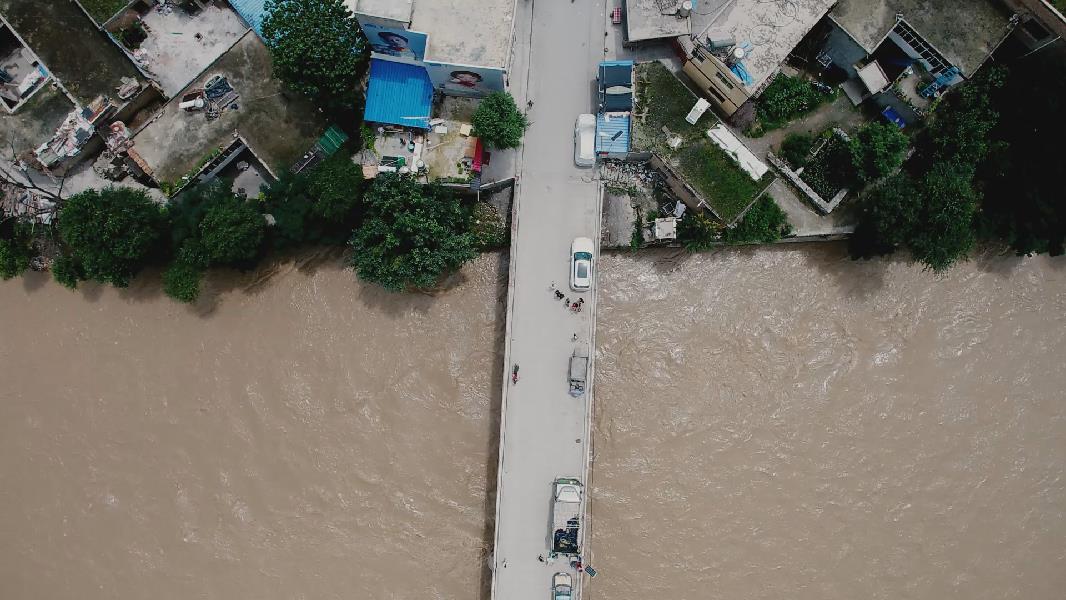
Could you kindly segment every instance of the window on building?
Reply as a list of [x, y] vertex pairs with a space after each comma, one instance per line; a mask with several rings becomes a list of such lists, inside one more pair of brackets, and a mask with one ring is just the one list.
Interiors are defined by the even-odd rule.
[[720, 80], [728, 89], [732, 90], [735, 86], [731, 83], [727, 77], [723, 75], [720, 71], [716, 71], [715, 74], [718, 80]]

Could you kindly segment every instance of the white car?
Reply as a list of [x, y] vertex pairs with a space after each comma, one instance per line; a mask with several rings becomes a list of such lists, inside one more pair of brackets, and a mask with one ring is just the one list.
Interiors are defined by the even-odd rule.
[[581, 114], [577, 119], [575, 126], [574, 138], [575, 142], [575, 153], [574, 158], [575, 164], [579, 167], [593, 167], [596, 161], [595, 154], [595, 135], [596, 123], [594, 115], [590, 114]]
[[571, 251], [570, 280], [570, 286], [572, 290], [580, 292], [589, 290], [592, 285], [594, 244], [590, 238], [579, 237], [573, 240]]
[[552, 594], [552, 600], [572, 600], [573, 596], [572, 579], [571, 575], [560, 572], [553, 575]]

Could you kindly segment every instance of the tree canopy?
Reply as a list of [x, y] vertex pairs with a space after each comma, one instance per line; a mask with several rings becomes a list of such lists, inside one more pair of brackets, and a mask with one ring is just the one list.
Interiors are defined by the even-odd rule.
[[15, 218], [4, 218], [0, 215], [0, 279], [6, 280], [20, 275], [29, 269], [34, 254], [33, 241], [30, 229], [30, 225]]
[[205, 213], [199, 227], [201, 250], [208, 265], [218, 265], [239, 266], [247, 264], [258, 255], [264, 238], [265, 221], [263, 215], [245, 198], [230, 194], [217, 196]]
[[1001, 116], [999, 124], [991, 131], [992, 139], [997, 141], [987, 168], [979, 170], [978, 176], [984, 184], [985, 199], [981, 216], [983, 230], [1000, 237], [1019, 254], [1046, 253], [1059, 256], [1066, 250], [1066, 196], [1061, 178], [1066, 162], [1057, 146], [1066, 136], [1066, 62], [1042, 52], [1013, 63], [1004, 85], [991, 96]]
[[271, 244], [277, 248], [285, 248], [303, 244], [339, 244], [347, 242], [362, 213], [362, 198], [366, 184], [359, 166], [352, 162], [348, 156], [342, 153], [328, 159], [311, 171], [298, 174], [285, 173], [263, 193], [265, 210], [273, 216], [276, 223], [271, 232]]
[[998, 114], [990, 99], [992, 93], [1002, 85], [1004, 75], [1002, 69], [994, 68], [983, 73], [948, 96], [947, 100], [934, 114], [924, 134], [917, 140], [915, 157], [908, 164], [905, 171], [868, 193], [859, 203], [859, 222], [851, 241], [851, 249], [854, 257], [867, 257], [889, 253], [900, 248], [909, 249], [916, 260], [935, 271], [943, 271], [966, 255], [975, 246], [978, 209], [983, 199], [974, 185], [974, 175], [999, 144], [988, 137], [998, 121]]
[[491, 147], [503, 149], [514, 148], [520, 145], [523, 136], [528, 126], [527, 116], [519, 110], [511, 94], [504, 92], [493, 92], [481, 101], [472, 118], [474, 134]]
[[678, 224], [678, 239], [688, 251], [701, 251], [708, 250], [720, 241], [722, 226], [714, 219], [700, 212], [695, 212], [681, 219]]
[[267, 0], [266, 15], [262, 24], [263, 37], [271, 53], [275, 73], [293, 89], [308, 97], [329, 106], [342, 107], [351, 104], [355, 98], [360, 69], [366, 58], [366, 42], [357, 21], [342, 0]]
[[900, 129], [893, 124], [882, 122], [873, 122], [865, 125], [852, 135], [850, 149], [856, 177], [864, 183], [884, 177], [902, 165], [909, 141]]
[[477, 255], [475, 237], [472, 231], [472, 211], [462, 203], [456, 194], [438, 184], [420, 185], [410, 175], [382, 174], [377, 177], [364, 196], [365, 216], [349, 242], [353, 250], [351, 264], [361, 278], [393, 291], [399, 291], [409, 288], [431, 288], [444, 275], [457, 269]]
[[71, 276], [76, 280], [92, 280], [126, 288], [134, 275], [149, 262], [158, 248], [165, 221], [163, 212], [143, 191], [126, 188], [106, 188], [101, 190], [88, 190], [75, 195], [66, 200], [59, 214], [59, 233], [68, 262], [62, 264], [61, 273], [67, 278], [60, 283], [69, 284]]
[[732, 244], [759, 243], [772, 243], [791, 233], [791, 228], [787, 216], [784, 212], [770, 196], [764, 194], [748, 211], [739, 223], [733, 227], [725, 229], [723, 233], [723, 241]]

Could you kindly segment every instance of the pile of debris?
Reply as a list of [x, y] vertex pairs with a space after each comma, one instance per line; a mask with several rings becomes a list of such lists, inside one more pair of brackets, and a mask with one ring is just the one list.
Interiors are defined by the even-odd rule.
[[182, 97], [179, 107], [188, 112], [204, 112], [206, 119], [210, 121], [217, 119], [227, 110], [239, 110], [239, 105], [237, 101], [241, 95], [232, 86], [224, 75], [215, 75], [205, 84], [204, 88], [191, 90]]
[[59, 127], [51, 139], [40, 146], [34, 152], [38, 161], [46, 168], [52, 168], [69, 158], [78, 155], [83, 147], [91, 138], [96, 129], [96, 124], [101, 116], [113, 106], [106, 97], [101, 96], [85, 107], [75, 108], [67, 117]]
[[651, 188], [662, 182], [662, 175], [648, 167], [647, 163], [638, 162], [604, 161], [601, 172], [601, 179], [606, 186], [612, 184], [622, 187], [628, 187]]
[[46, 225], [51, 223], [57, 211], [57, 206], [53, 199], [46, 195], [18, 186], [4, 183], [0, 183], [0, 214], [18, 217], [27, 221]]

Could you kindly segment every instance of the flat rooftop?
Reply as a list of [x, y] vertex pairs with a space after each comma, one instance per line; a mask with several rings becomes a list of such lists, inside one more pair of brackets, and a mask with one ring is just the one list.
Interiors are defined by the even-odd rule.
[[345, 5], [355, 13], [359, 13], [409, 24], [412, 16], [414, 0], [344, 0]]
[[693, 31], [698, 32], [702, 42], [708, 37], [716, 39], [733, 38], [738, 45], [751, 44], [748, 55], [743, 61], [744, 66], [754, 81], [748, 91], [754, 91], [773, 74], [805, 35], [822, 19], [836, 0], [791, 0], [787, 1], [741, 0], [726, 2], [719, 0], [706, 0], [699, 3], [699, 12], [693, 11]]
[[218, 119], [208, 121], [203, 112], [186, 112], [178, 107], [182, 94], [178, 94], [165, 106], [157, 117], [134, 136], [134, 148], [154, 171], [157, 180], [174, 182], [197, 166], [202, 158], [220, 146], [229, 145], [236, 131], [242, 136], [261, 159], [277, 173], [285, 171], [313, 144], [326, 128], [326, 124], [314, 106], [306, 99], [286, 89], [273, 77], [269, 51], [254, 32], [249, 31], [226, 53], [186, 89], [201, 88], [213, 75], [223, 75], [240, 96], [237, 100], [238, 108], [223, 111]]
[[508, 67], [514, 12], [514, 0], [415, 0], [410, 30], [428, 33], [429, 37], [426, 60], [466, 65], [493, 67], [504, 69]]
[[[248, 26], [228, 4], [221, 0], [205, 1], [205, 7], [192, 15], [180, 7], [173, 7], [163, 10], [151, 8], [141, 19], [148, 35], [140, 44], [139, 48], [143, 51], [142, 66], [153, 75], [168, 96], [174, 96], [235, 43], [248, 30]], [[136, 12], [130, 10], [113, 26], [108, 28], [115, 33], [125, 27], [130, 27], [137, 18]]]
[[1010, 25], [1010, 13], [996, 0], [957, 0], [950, 2], [939, 0], [839, 0], [829, 15], [871, 54], [895, 26], [897, 13], [930, 44], [967, 75], [972, 75], [1006, 34]]
[[87, 104], [100, 95], [115, 97], [115, 88], [121, 85], [121, 77], [134, 78], [143, 85], [145, 81], [128, 58], [72, 1], [0, 0], [0, 12], [51, 72], [80, 103]]
[[514, 13], [514, 0], [345, 0], [345, 5], [354, 12], [408, 24], [408, 30], [426, 33], [429, 37], [425, 59], [430, 61], [506, 69], [509, 57]]
[[690, 33], [690, 23], [688, 18], [680, 18], [672, 14], [663, 14], [673, 10], [677, 3], [672, 0], [625, 0], [625, 24], [627, 32], [627, 40], [633, 42], [656, 39], [676, 37]]

